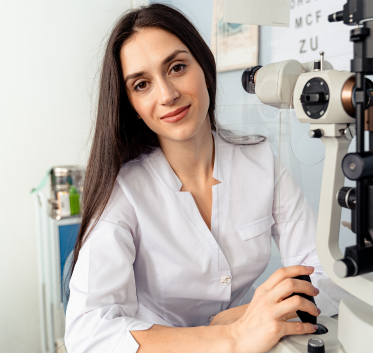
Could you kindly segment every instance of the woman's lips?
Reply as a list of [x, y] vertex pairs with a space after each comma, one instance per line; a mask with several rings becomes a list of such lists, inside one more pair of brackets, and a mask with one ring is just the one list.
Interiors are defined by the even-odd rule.
[[[168, 114], [164, 117], [160, 118], [163, 122], [172, 123], [180, 120], [186, 116], [189, 111], [191, 106], [190, 105], [185, 107], [180, 111], [180, 109], [176, 110], [177, 113], [176, 114], [171, 116]], [[177, 112], [178, 111], [180, 112]]]

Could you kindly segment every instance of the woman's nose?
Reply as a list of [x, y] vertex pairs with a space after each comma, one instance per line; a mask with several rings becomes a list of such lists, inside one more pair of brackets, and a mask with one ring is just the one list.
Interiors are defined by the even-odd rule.
[[176, 88], [170, 81], [166, 80], [161, 80], [163, 81], [159, 82], [158, 97], [159, 104], [164, 105], [170, 105], [176, 102], [180, 95], [179, 91]]

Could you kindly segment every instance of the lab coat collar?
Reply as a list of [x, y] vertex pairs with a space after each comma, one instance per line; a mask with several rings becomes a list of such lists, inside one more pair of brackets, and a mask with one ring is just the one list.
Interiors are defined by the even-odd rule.
[[230, 175], [232, 159], [232, 155], [234, 147], [234, 145], [227, 142], [221, 138], [217, 132], [213, 131], [214, 140], [215, 144], [215, 157], [213, 175], [214, 178], [222, 183], [227, 180], [228, 176]]
[[[225, 141], [213, 130], [213, 134], [215, 146], [215, 156], [213, 173], [213, 177], [223, 183], [227, 176], [227, 174], [230, 169], [231, 162], [232, 160], [229, 156], [230, 152], [231, 154], [234, 146], [230, 144]], [[160, 175], [161, 179], [173, 190], [179, 192], [183, 184], [173, 170], [162, 151], [161, 148], [157, 148], [152, 154], [148, 156], [148, 159], [151, 163], [155, 169]]]
[[151, 163], [153, 167], [159, 174], [161, 178], [171, 189], [175, 191], [179, 191], [182, 187], [182, 183], [173, 170], [170, 165], [168, 161], [164, 155], [161, 148], [157, 148], [152, 154], [148, 156], [148, 159]]

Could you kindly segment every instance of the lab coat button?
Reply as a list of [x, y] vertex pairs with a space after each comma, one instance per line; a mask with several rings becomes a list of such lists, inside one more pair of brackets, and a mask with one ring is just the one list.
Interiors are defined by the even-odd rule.
[[229, 275], [225, 275], [221, 277], [221, 283], [227, 285], [229, 285], [231, 282], [231, 277]]

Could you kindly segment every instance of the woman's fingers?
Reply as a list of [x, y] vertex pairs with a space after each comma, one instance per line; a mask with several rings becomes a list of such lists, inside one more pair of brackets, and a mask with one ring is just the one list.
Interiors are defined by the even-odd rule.
[[263, 283], [260, 287], [266, 291], [270, 291], [271, 290], [278, 284], [284, 280], [288, 278], [296, 277], [302, 275], [309, 275], [314, 272], [314, 268], [309, 266], [303, 266], [297, 265], [299, 266], [295, 266], [285, 267], [281, 268], [276, 271], [269, 277], [267, 281]]
[[315, 296], [320, 292], [312, 284], [312, 283], [302, 280], [295, 279], [291, 278], [287, 278], [275, 286], [271, 292], [271, 295], [273, 302], [279, 302], [294, 293], [302, 293], [306, 294], [310, 296]]
[[320, 314], [320, 310], [309, 300], [296, 295], [285, 300], [275, 306], [276, 310], [276, 318], [280, 318], [285, 316], [292, 312], [299, 310], [306, 312], [314, 316], [318, 316]]
[[316, 332], [317, 328], [317, 324], [315, 327], [313, 324], [308, 323], [304, 323], [297, 321], [295, 322], [283, 322], [283, 325], [282, 336], [289, 335], [293, 335], [310, 334]]
[[287, 314], [285, 319], [288, 320], [295, 318], [298, 318], [298, 316], [296, 312], [292, 312]]

